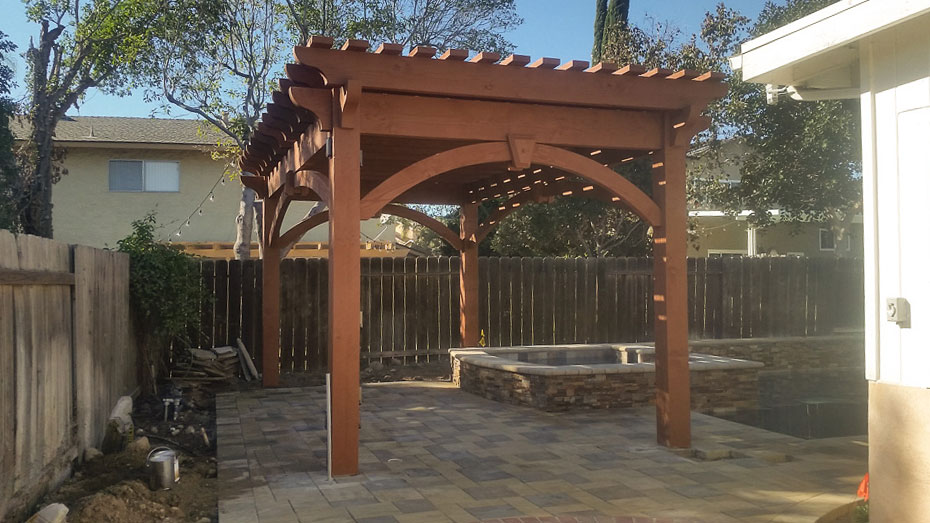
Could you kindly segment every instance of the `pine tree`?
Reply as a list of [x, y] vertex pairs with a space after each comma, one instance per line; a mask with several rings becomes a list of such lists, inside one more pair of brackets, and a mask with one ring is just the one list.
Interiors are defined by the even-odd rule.
[[601, 61], [603, 50], [604, 29], [607, 12], [607, 0], [597, 0], [596, 5], [596, 10], [594, 30], [594, 39], [592, 53], [592, 62], [596, 63]]

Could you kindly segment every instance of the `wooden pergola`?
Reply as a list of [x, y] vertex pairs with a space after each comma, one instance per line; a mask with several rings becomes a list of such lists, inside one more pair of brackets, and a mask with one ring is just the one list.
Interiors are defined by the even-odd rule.
[[[571, 195], [594, 198], [627, 208], [654, 228], [654, 250], [657, 440], [670, 447], [690, 447], [690, 408], [687, 307], [685, 157], [691, 138], [710, 123], [701, 113], [711, 101], [726, 94], [721, 74], [597, 64], [513, 55], [503, 58], [494, 53], [447, 49], [437, 60], [435, 48], [419, 46], [404, 55], [402, 45], [385, 43], [371, 53], [367, 41], [350, 40], [336, 50], [330, 37], [312, 37], [305, 47], [294, 47], [295, 64], [290, 64], [240, 161], [243, 183], [263, 198], [263, 385], [277, 386], [279, 362], [280, 253], [314, 226], [328, 222], [330, 239], [329, 288], [329, 368], [332, 380], [331, 469], [335, 476], [358, 473], [360, 330], [360, 222], [383, 213], [409, 218], [435, 231], [460, 252], [461, 346], [478, 344], [478, 243], [508, 214], [524, 203]], [[654, 179], [651, 197], [612, 169], [615, 165], [650, 154]], [[460, 205], [461, 234], [402, 203]], [[287, 231], [280, 230], [289, 205], [294, 200], [322, 201], [328, 210], [305, 218]], [[500, 202], [496, 211], [480, 224], [477, 206], [487, 200]]]

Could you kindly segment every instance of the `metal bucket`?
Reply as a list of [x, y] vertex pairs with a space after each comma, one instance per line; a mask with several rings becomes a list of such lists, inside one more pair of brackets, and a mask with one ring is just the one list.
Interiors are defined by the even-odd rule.
[[149, 485], [151, 490], [167, 490], [172, 488], [174, 484], [180, 480], [179, 471], [178, 457], [175, 451], [167, 447], [156, 447], [150, 451], [146, 459], [146, 465], [149, 475]]

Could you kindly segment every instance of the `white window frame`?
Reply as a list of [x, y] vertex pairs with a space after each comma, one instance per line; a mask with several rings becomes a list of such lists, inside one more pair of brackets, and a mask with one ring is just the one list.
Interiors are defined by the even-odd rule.
[[[835, 233], [831, 230], [823, 228], [818, 228], [818, 240], [819, 250], [823, 252], [834, 252], [837, 250], [837, 246], [836, 237]], [[833, 248], [825, 248], [823, 245], [823, 233], [828, 232], [833, 236]]]
[[739, 255], [748, 256], [747, 250], [743, 249], [707, 249], [707, 257], [711, 257], [713, 255]]
[[[112, 158], [108, 160], [108, 192], [121, 193], [179, 193], [181, 184], [180, 161], [174, 160], [147, 160], [132, 158]], [[145, 187], [146, 163], [150, 162], [159, 163], [173, 163], [178, 165], [178, 190], [174, 191], [160, 191], [146, 190]], [[113, 189], [109, 187], [110, 180], [109, 176], [110, 172], [110, 166], [113, 161], [126, 162], [142, 162], [142, 190], [123, 190]]]

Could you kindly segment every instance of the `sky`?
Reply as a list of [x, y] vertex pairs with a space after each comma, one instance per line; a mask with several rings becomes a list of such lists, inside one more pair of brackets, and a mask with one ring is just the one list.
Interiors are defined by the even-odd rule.
[[[516, 45], [516, 52], [537, 58], [543, 56], [567, 59], [589, 60], [593, 40], [594, 0], [517, 0], [517, 8], [525, 23], [507, 34], [508, 39]], [[683, 34], [691, 34], [699, 30], [705, 12], [713, 9], [719, 0], [661, 0], [655, 1], [631, 0], [630, 20], [640, 26], [650, 19], [666, 22], [681, 29]], [[148, 117], [157, 105], [145, 103], [140, 95], [120, 98], [91, 91], [78, 108], [69, 111], [69, 115], [98, 116], [125, 116]], [[0, 0], [0, 13], [6, 13], [0, 20], [0, 31], [6, 33], [19, 48], [19, 53], [28, 47], [30, 36], [38, 34], [37, 26], [26, 21], [21, 0]], [[761, 9], [765, 0], [728, 0], [726, 4], [753, 19]], [[17, 57], [14, 62], [18, 87], [14, 95], [23, 97], [25, 66], [21, 57]], [[187, 117], [183, 112], [171, 114], [176, 117]]]

